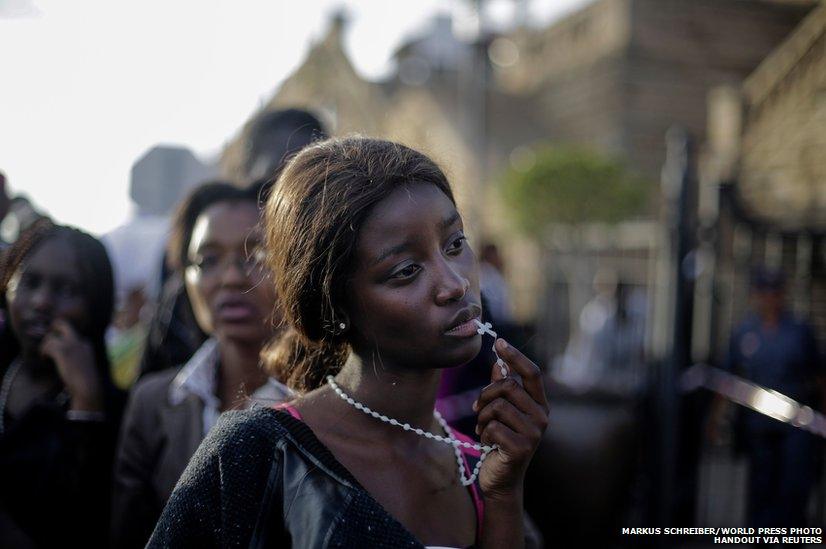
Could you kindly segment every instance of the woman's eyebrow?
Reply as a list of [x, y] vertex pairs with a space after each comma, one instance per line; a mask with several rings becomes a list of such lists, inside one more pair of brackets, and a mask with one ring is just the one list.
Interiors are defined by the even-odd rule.
[[390, 256], [398, 254], [403, 252], [410, 247], [410, 242], [411, 241], [407, 240], [397, 245], [390, 248], [386, 249], [380, 253], [374, 261], [372, 261], [371, 266], [377, 265]]
[[454, 210], [452, 214], [445, 218], [440, 222], [440, 228], [444, 230], [450, 227], [454, 224], [460, 219], [460, 215], [458, 211]]
[[222, 249], [222, 247], [220, 243], [213, 240], [205, 240], [198, 244], [197, 248], [190, 249], [189, 254], [203, 254], [201, 253], [216, 251]]
[[210, 248], [221, 247], [219, 242], [209, 239], [211, 240], [204, 240], [197, 244], [196, 250], [200, 250], [206, 248]]

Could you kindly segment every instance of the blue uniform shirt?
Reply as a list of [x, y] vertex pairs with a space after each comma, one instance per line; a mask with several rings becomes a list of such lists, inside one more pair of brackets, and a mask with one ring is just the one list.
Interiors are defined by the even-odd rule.
[[[813, 331], [809, 325], [784, 313], [775, 329], [766, 329], [756, 314], [749, 316], [732, 333], [726, 367], [732, 372], [767, 388], [773, 389], [804, 404], [813, 405], [816, 394], [815, 389], [816, 376], [823, 373], [824, 365], [817, 352], [817, 346]], [[780, 431], [784, 426], [778, 421], [749, 410], [745, 418], [745, 426], [750, 432]]]

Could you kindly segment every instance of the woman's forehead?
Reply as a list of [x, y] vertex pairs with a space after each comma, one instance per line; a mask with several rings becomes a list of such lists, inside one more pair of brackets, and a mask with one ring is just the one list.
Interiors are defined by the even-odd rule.
[[415, 184], [398, 188], [380, 202], [376, 204], [365, 222], [365, 228], [382, 227], [388, 228], [399, 227], [406, 227], [417, 224], [426, 224], [426, 222], [436, 222], [448, 216], [452, 216], [456, 209], [452, 201], [435, 185], [427, 184]]
[[61, 275], [65, 277], [80, 278], [80, 273], [78, 263], [77, 251], [73, 248], [71, 241], [68, 237], [60, 234], [55, 234], [47, 237], [33, 248], [22, 262], [18, 269], [21, 273], [35, 271], [45, 274]]
[[241, 202], [221, 202], [213, 205], [203, 211], [197, 218], [194, 224], [188, 248], [190, 250], [195, 250], [207, 244], [219, 246], [235, 246], [246, 241], [259, 239], [260, 235], [259, 226], [259, 212], [255, 203], [248, 201]]
[[383, 248], [394, 243], [398, 244], [406, 240], [441, 234], [445, 230], [460, 220], [458, 213], [454, 204], [437, 186], [426, 184], [418, 184], [399, 188], [375, 206], [362, 228], [360, 242], [360, 248], [369, 255], [377, 254], [377, 248]]

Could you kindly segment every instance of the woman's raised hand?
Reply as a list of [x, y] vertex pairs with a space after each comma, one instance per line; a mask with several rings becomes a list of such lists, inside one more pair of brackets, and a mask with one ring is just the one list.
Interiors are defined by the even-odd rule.
[[40, 350], [43, 355], [52, 359], [59, 375], [66, 387], [71, 397], [70, 409], [74, 410], [93, 411], [102, 411], [103, 407], [101, 387], [95, 369], [95, 360], [94, 351], [90, 343], [79, 335], [72, 325], [65, 320], [57, 318], [53, 321], [52, 328], [42, 341]]
[[480, 470], [480, 486], [486, 498], [521, 498], [525, 472], [548, 424], [548, 406], [540, 369], [519, 351], [500, 337], [495, 344], [497, 353], [510, 369], [521, 377], [522, 384], [512, 377], [503, 378], [497, 365], [492, 366], [492, 383], [483, 389], [472, 409], [478, 412], [477, 431], [483, 444], [489, 445], [498, 444], [499, 450], [489, 454]]

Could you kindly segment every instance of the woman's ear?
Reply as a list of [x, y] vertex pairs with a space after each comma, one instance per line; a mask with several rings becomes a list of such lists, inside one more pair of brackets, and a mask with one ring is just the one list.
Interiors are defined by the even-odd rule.
[[350, 320], [348, 315], [344, 312], [339, 312], [335, 317], [335, 335], [340, 335], [349, 330], [350, 328]]
[[325, 329], [334, 336], [338, 336], [350, 329], [350, 322], [349, 317], [345, 312], [337, 311], [333, 316], [333, 318], [326, 323]]

